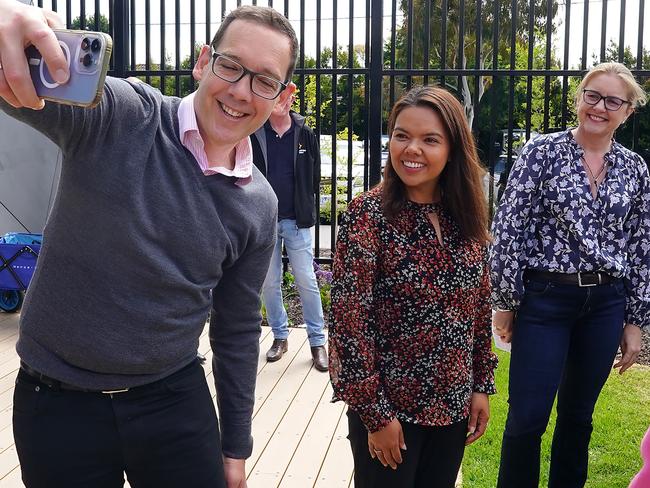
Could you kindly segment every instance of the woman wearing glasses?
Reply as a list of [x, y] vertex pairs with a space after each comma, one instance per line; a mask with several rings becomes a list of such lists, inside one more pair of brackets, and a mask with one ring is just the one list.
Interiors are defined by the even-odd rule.
[[498, 488], [538, 488], [540, 445], [557, 392], [557, 421], [552, 443], [549, 488], [583, 487], [587, 477], [588, 453], [594, 405], [612, 367], [619, 344], [623, 356], [615, 365], [622, 373], [634, 363], [640, 350], [641, 328], [650, 324], [650, 187], [648, 170], [643, 158], [614, 141], [614, 132], [647, 98], [628, 68], [618, 63], [603, 63], [590, 70], [579, 85], [576, 97], [578, 127], [540, 137], [527, 144], [512, 171], [493, 224], [494, 243], [490, 253], [495, 332], [506, 342], [512, 341], [509, 388], [509, 411], [503, 439]]

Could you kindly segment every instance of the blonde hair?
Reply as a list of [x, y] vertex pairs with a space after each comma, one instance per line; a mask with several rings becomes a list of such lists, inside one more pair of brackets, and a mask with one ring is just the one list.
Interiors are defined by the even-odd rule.
[[636, 80], [630, 70], [623, 64], [616, 62], [604, 62], [592, 67], [583, 78], [576, 91], [576, 105], [581, 98], [583, 90], [589, 81], [596, 76], [600, 74], [609, 74], [619, 77], [625, 85], [628, 93], [628, 99], [633, 109], [645, 105], [647, 101], [647, 95], [643, 89]]

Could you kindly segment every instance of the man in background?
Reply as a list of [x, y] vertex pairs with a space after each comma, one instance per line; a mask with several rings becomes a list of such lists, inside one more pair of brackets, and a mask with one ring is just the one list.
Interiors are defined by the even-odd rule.
[[320, 156], [318, 142], [314, 133], [305, 123], [305, 118], [290, 109], [295, 98], [293, 95], [276, 105], [267, 122], [251, 137], [255, 164], [269, 181], [278, 199], [277, 237], [270, 266], [263, 287], [263, 299], [266, 310], [267, 320], [273, 331], [274, 341], [266, 356], [268, 362], [278, 361], [288, 349], [288, 318], [282, 296], [282, 249], [284, 243], [299, 294], [314, 366], [319, 371], [328, 371], [328, 359], [325, 347], [324, 322], [320, 293], [313, 266], [313, 247], [310, 229], [316, 222], [316, 205], [315, 198], [318, 191], [320, 171]]

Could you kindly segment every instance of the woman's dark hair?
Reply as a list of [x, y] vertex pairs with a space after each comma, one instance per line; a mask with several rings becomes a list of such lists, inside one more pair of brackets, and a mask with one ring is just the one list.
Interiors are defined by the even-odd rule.
[[[398, 115], [405, 109], [411, 107], [422, 107], [429, 108], [438, 114], [446, 130], [450, 149], [449, 160], [440, 176], [441, 203], [459, 227], [461, 233], [465, 238], [485, 242], [489, 241], [487, 204], [482, 185], [482, 178], [485, 172], [479, 161], [473, 137], [460, 102], [450, 93], [444, 89], [434, 86], [416, 86], [403, 95], [396, 103], [391, 112], [388, 123], [389, 138], [392, 135]], [[407, 199], [405, 186], [393, 168], [389, 152], [382, 183], [383, 209], [388, 219], [394, 218], [404, 206]]]

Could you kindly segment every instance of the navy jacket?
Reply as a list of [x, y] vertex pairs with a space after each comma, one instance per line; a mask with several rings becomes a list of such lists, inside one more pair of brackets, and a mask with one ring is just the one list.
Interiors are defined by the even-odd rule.
[[[295, 124], [294, 139], [294, 176], [295, 182], [294, 203], [296, 218], [296, 225], [300, 228], [308, 228], [315, 225], [317, 216], [317, 206], [316, 197], [318, 193], [320, 177], [320, 155], [318, 141], [316, 135], [305, 123], [305, 118], [292, 110], [290, 114]], [[251, 136], [254, 163], [266, 178], [267, 174], [268, 161], [266, 145], [266, 137], [264, 125]]]

